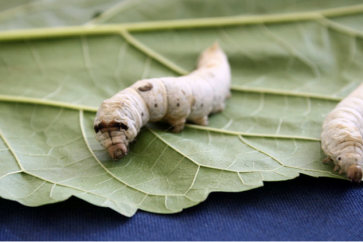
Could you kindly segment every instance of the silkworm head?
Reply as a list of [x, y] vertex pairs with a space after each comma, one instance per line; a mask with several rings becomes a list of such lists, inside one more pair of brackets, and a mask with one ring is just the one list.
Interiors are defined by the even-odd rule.
[[359, 183], [362, 179], [362, 167], [359, 165], [351, 165], [348, 169], [347, 174], [348, 178], [353, 182]]
[[362, 168], [362, 157], [360, 154], [354, 153], [343, 153], [337, 157], [338, 164], [341, 168], [342, 171], [347, 173], [347, 177], [353, 182], [360, 182], [362, 179], [362, 173], [363, 175]]
[[136, 131], [134, 127], [134, 122], [124, 113], [128, 111], [123, 109], [122, 104], [115, 102], [110, 102], [106, 99], [101, 105], [96, 115], [94, 123], [94, 128], [96, 135], [97, 139], [101, 144], [108, 152], [112, 159], [116, 160], [121, 158], [128, 154], [128, 144], [134, 139]]
[[128, 143], [128, 133], [127, 135], [128, 126], [123, 122], [118, 122], [112, 121], [108, 123], [102, 121], [95, 124], [94, 127], [98, 141], [100, 141], [101, 145], [107, 150], [112, 159], [116, 160], [121, 158], [125, 156], [128, 151], [127, 147]]

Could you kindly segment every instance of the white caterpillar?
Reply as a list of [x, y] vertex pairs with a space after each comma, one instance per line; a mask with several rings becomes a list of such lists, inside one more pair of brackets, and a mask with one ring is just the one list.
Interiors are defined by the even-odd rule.
[[223, 111], [225, 106], [224, 102], [226, 98], [230, 96], [230, 81], [231, 77], [229, 64], [226, 56], [217, 43], [204, 51], [199, 58], [197, 69], [188, 75], [179, 77], [169, 77], [140, 80], [130, 87], [121, 91], [109, 99], [107, 99], [100, 105], [94, 121], [94, 129], [98, 140], [113, 159], [120, 159], [128, 153], [128, 144], [133, 141], [140, 130], [148, 121], [153, 122], [162, 120], [167, 122], [173, 126], [173, 132], [178, 132], [182, 130], [186, 121], [190, 121], [200, 125], [208, 125], [208, 114]]
[[356, 89], [350, 95], [339, 103], [336, 107], [326, 118], [323, 124], [323, 130], [321, 136], [321, 142], [324, 153], [328, 156], [324, 161], [325, 162], [330, 160], [334, 160], [335, 167], [334, 171], [340, 170], [340, 173], [347, 173], [348, 178], [355, 182], [360, 182], [362, 178], [363, 146], [363, 142], [362, 138], [363, 134], [363, 83]]

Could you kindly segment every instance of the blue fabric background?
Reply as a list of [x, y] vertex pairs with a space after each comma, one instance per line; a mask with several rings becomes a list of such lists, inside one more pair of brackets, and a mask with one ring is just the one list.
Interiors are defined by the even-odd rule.
[[132, 218], [125, 217], [109, 209], [94, 206], [76, 198], [72, 198], [65, 202], [34, 208], [26, 207], [15, 202], [6, 200], [0, 198], [0, 239], [5, 240], [363, 240], [363, 190], [361, 184], [352, 184], [347, 181], [323, 178], [312, 178], [305, 175], [293, 180], [282, 182], [267, 182], [264, 187], [241, 193], [212, 193], [206, 201], [192, 208], [187, 209], [178, 214], [168, 215], [154, 214], [140, 211]]

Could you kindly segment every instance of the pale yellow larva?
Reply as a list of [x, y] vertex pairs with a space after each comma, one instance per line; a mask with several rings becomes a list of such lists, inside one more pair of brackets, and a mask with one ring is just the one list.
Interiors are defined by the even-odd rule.
[[348, 96], [339, 103], [333, 111], [329, 113], [324, 122], [321, 137], [321, 143], [323, 151], [328, 157], [324, 161], [332, 160], [335, 164], [335, 171], [340, 170], [340, 173], [347, 173], [348, 178], [355, 182], [360, 182], [362, 178], [363, 146], [363, 142], [362, 138], [363, 134], [363, 84], [362, 84]]
[[170, 77], [141, 80], [137, 82], [133, 85], [121, 91], [109, 99], [107, 99], [100, 105], [94, 121], [94, 127], [97, 138], [113, 159], [120, 159], [128, 153], [128, 144], [134, 140], [141, 128], [148, 122], [153, 122], [162, 120], [167, 122], [173, 126], [173, 132], [178, 132], [182, 130], [186, 121], [190, 121], [200, 125], [208, 125], [208, 114], [223, 111], [225, 106], [224, 102], [226, 98], [230, 96], [230, 81], [231, 77], [229, 64], [226, 56], [217, 43], [214, 45], [204, 51], [199, 57], [197, 69], [188, 75], [179, 77]]

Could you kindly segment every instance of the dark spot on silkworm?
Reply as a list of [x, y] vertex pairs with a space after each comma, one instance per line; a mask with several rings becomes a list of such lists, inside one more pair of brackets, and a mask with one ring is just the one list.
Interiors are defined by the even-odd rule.
[[177, 107], [181, 106], [179, 105], [181, 104], [177, 103]]
[[94, 126], [94, 129], [96, 133], [99, 131], [103, 132], [102, 131], [103, 129], [108, 128], [119, 127], [118, 123], [114, 121], [113, 121], [109, 123], [103, 122], [105, 121], [101, 121], [99, 124]]
[[143, 92], [151, 90], [153, 87], [154, 86], [150, 83], [147, 83], [147, 84], [143, 86], [138, 88], [138, 90], [142, 91]]
[[202, 102], [201, 107], [203, 107], [203, 103]]
[[103, 121], [97, 125], [94, 126], [94, 129], [96, 133], [97, 133], [105, 127], [105, 123]]
[[341, 157], [338, 157], [339, 162], [341, 159]]
[[142, 111], [141, 116], [144, 116], [144, 113]]
[[116, 128], [120, 128], [126, 130], [128, 130], [128, 126], [122, 123], [116, 122], [117, 121], [112, 121], [108, 123], [106, 123], [103, 121], [99, 124], [94, 126], [94, 129], [96, 133], [101, 130], [102, 132], [102, 129], [109, 128], [109, 129]]
[[186, 94], [183, 89], [182, 92], [185, 96]]
[[154, 107], [156, 108], [158, 106], [155, 102]]
[[122, 123], [120, 123], [120, 127], [125, 130], [128, 130], [128, 126]]

